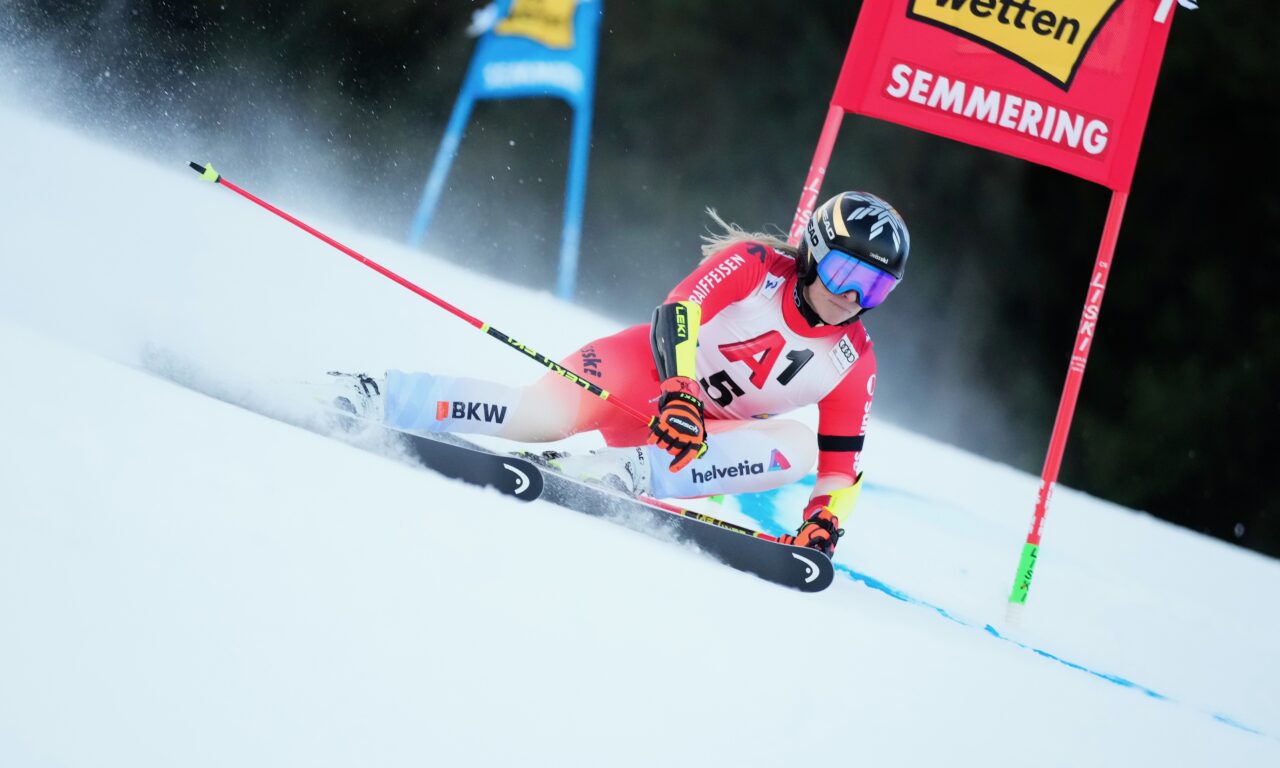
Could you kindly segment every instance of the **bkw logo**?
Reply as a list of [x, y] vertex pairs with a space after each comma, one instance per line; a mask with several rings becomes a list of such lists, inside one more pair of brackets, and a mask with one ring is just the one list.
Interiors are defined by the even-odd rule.
[[502, 424], [507, 412], [507, 406], [502, 406], [486, 403], [459, 401], [437, 401], [436, 420], [441, 421], [447, 419], [468, 420]]

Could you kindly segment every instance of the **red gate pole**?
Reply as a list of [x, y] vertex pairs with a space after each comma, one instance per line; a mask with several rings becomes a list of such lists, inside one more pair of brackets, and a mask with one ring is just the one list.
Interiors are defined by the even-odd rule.
[[1127, 192], [1113, 191], [1112, 197], [1074, 347], [1042, 474], [1036, 508], [1009, 598], [1010, 604], [1025, 605], [1037, 560], [1043, 522], [1059, 472], [1071, 423], [1094, 334], [1128, 196]]
[[845, 113], [842, 107], [832, 104], [829, 108], [802, 192], [793, 219], [787, 242], [792, 246], [797, 246], [815, 206], [830, 157]]

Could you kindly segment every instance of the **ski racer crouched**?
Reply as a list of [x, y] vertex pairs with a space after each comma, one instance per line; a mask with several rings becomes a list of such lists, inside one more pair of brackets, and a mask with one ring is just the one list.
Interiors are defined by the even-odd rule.
[[[489, 434], [520, 442], [555, 441], [584, 431], [599, 430], [608, 448], [581, 454], [543, 453], [543, 461], [569, 476], [656, 498], [689, 498], [763, 491], [802, 479], [817, 461], [817, 479], [796, 534], [782, 540], [832, 554], [862, 487], [859, 459], [875, 384], [876, 361], [860, 316], [883, 302], [903, 276], [909, 250], [909, 233], [900, 215], [884, 200], [864, 192], [844, 192], [823, 203], [810, 219], [798, 250], [772, 235], [749, 233], [716, 217], [724, 232], [706, 239], [703, 262], [656, 309], [650, 322], [586, 344], [561, 364], [592, 379], [612, 396], [641, 409], [647, 404], [657, 412], [647, 427], [553, 372], [528, 387], [513, 387], [488, 381], [391, 370], [381, 380], [362, 374], [332, 373], [338, 405], [403, 431]], [[772, 417], [816, 402], [819, 412], [818, 434], [796, 421]]]

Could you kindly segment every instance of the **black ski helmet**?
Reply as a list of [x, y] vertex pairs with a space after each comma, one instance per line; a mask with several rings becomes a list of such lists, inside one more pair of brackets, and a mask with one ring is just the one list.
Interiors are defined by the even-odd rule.
[[909, 233], [903, 219], [891, 205], [876, 195], [858, 191], [846, 191], [832, 197], [815, 210], [805, 229], [797, 261], [797, 271], [807, 285], [817, 277], [816, 265], [832, 250], [848, 254], [901, 280], [904, 273], [910, 245]]

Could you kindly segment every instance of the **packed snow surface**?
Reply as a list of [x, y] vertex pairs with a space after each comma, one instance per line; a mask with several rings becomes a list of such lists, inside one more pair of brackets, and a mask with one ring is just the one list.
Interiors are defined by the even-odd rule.
[[[864, 464], [869, 484], [837, 556], [837, 583], [817, 596], [792, 592], [724, 567], [693, 551], [542, 502], [523, 504], [287, 424], [309, 408], [297, 384], [331, 370], [427, 370], [525, 383], [542, 374], [538, 367], [364, 266], [186, 168], [191, 157], [141, 157], [111, 148], [15, 106], [0, 107], [0, 402], [7, 404], [0, 440], [0, 766], [785, 765], [1280, 765], [1280, 563], [1068, 489], [1056, 490], [1029, 604], [1016, 616], [1005, 607], [1039, 479], [872, 420]], [[543, 287], [518, 286], [299, 211], [277, 176], [270, 201], [553, 358], [623, 325], [555, 301]], [[774, 531], [794, 526], [806, 490], [796, 487], [765, 497], [728, 500], [717, 514]], [[219, 168], [229, 179], [254, 192], [255, 168]]]

